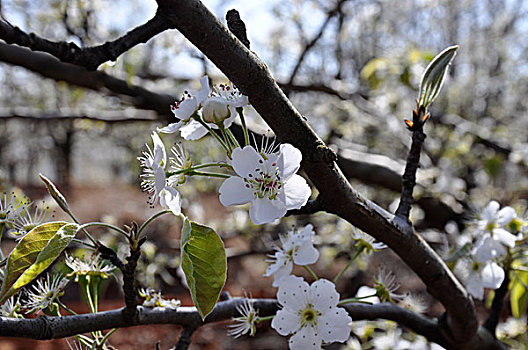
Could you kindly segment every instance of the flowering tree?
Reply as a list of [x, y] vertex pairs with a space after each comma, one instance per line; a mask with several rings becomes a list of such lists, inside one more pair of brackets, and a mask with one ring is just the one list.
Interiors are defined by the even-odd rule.
[[[387, 327], [384, 333], [372, 335], [372, 345], [377, 348], [407, 348], [429, 341], [451, 349], [499, 349], [507, 347], [495, 335], [505, 296], [511, 289], [512, 303], [519, 309], [525, 308], [526, 284], [516, 273], [522, 272], [525, 223], [510, 206], [501, 209], [497, 202], [491, 201], [477, 219], [472, 237], [445, 256], [434, 251], [414, 229], [410, 214], [422, 146], [426, 138], [423, 127], [430, 118], [429, 107], [439, 94], [450, 63], [454, 58], [459, 46], [450, 46], [436, 56], [423, 73], [412, 119], [404, 122], [413, 136], [403, 176], [400, 202], [393, 215], [359, 194], [343, 175], [336, 163], [338, 157], [317, 135], [275, 82], [265, 65], [249, 47], [244, 24], [235, 11], [228, 13], [228, 30], [197, 0], [173, 1], [158, 0], [158, 10], [151, 20], [120, 38], [100, 46], [85, 48], [48, 41], [0, 21], [2, 40], [51, 54], [80, 72], [94, 70], [104, 62], [115, 59], [132, 47], [165, 30], [176, 28], [219, 68], [231, 82], [211, 88], [207, 75], [200, 80], [201, 88], [195, 92], [186, 91], [171, 107], [176, 121], [151, 133], [152, 145], [140, 156], [142, 189], [150, 194], [149, 205], [164, 208], [141, 225], [122, 228], [103, 223], [81, 223], [71, 210], [66, 199], [50, 180], [41, 176], [54, 200], [71, 217], [71, 222], [59, 221], [44, 222], [43, 214], [29, 215], [28, 202], [6, 194], [0, 204], [0, 226], [16, 229], [24, 235], [6, 259], [0, 298], [2, 305], [0, 335], [44, 339], [74, 336], [86, 347], [104, 348], [113, 330], [104, 334], [103, 330], [139, 325], [165, 323], [180, 324], [184, 329], [176, 348], [186, 348], [194, 331], [204, 324], [233, 318], [235, 324], [228, 330], [233, 336], [256, 335], [256, 324], [271, 320], [271, 327], [283, 336], [288, 336], [291, 349], [317, 349], [332, 342], [346, 342], [353, 349], [364, 335], [350, 338], [356, 322], [378, 319], [393, 320], [424, 338], [402, 339], [402, 329]], [[226, 277], [226, 254], [222, 240], [213, 228], [186, 218], [179, 189], [191, 175], [220, 178], [219, 199], [224, 206], [250, 204], [249, 217], [254, 224], [275, 223], [285, 216], [322, 212], [342, 218], [354, 227], [355, 250], [349, 261], [332, 281], [318, 277], [308, 265], [315, 263], [320, 254], [311, 241], [316, 234], [311, 225], [295, 229], [282, 236], [266, 272], [278, 289], [276, 299], [229, 298], [218, 302]], [[181, 267], [195, 307], [182, 307], [177, 300], [167, 300], [154, 290], [136, 288], [136, 269], [148, 224], [165, 213], [182, 218]], [[353, 298], [341, 300], [335, 284], [360, 255], [386, 248], [391, 249], [411, 268], [427, 287], [428, 292], [441, 303], [445, 311], [435, 319], [422, 316], [420, 307], [413, 299], [397, 293], [398, 286], [392, 273], [383, 270], [376, 276], [373, 288], [365, 287]], [[217, 162], [194, 164], [191, 155], [181, 145], [173, 147], [169, 156], [162, 139], [178, 131], [184, 140], [196, 140], [208, 134], [216, 140], [226, 156]], [[124, 308], [101, 312], [97, 309], [100, 282], [117, 268], [123, 275]], [[84, 245], [95, 252], [89, 260], [67, 256], [68, 275], [48, 275], [20, 298], [22, 289], [43, 273], [73, 243]], [[78, 316], [59, 300], [67, 283], [78, 283], [86, 297], [91, 313]], [[97, 226], [106, 227], [120, 234], [128, 244], [126, 263], [118, 254], [91, 235], [89, 229]], [[277, 142], [253, 133], [247, 128], [244, 111], [250, 104], [277, 135]], [[473, 299], [483, 299], [485, 289], [496, 289], [486, 322], [479, 324]], [[291, 272], [294, 264], [304, 267], [312, 278], [311, 284]], [[42, 311], [50, 317], [24, 320], [21, 308], [30, 313]], [[311, 185], [298, 173], [302, 167]], [[465, 280], [463, 285], [447, 263]], [[311, 200], [313, 188], [319, 193]], [[62, 316], [61, 309], [73, 314]]]

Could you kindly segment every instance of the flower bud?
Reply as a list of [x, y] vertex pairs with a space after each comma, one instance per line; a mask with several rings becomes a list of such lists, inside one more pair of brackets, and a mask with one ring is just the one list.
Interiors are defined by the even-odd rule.
[[230, 112], [227, 104], [225, 99], [217, 97], [212, 97], [207, 99], [204, 103], [202, 112], [202, 116], [205, 122], [212, 123], [218, 123], [223, 121], [230, 116]]

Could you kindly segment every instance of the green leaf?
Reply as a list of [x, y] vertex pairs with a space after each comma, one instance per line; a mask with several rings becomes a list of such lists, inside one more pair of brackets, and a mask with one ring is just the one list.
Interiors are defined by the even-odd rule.
[[182, 230], [181, 241], [181, 265], [186, 277], [187, 283], [190, 289], [192, 298], [195, 305], [203, 319], [211, 312], [216, 304], [220, 293], [225, 284], [227, 271], [227, 263], [225, 249], [223, 242], [216, 232], [210, 228], [185, 219]]
[[419, 105], [422, 105], [427, 108], [434, 100], [438, 95], [445, 79], [445, 76], [450, 64], [454, 58], [459, 47], [458, 44], [447, 48], [437, 55], [426, 68], [422, 76], [418, 94]]
[[38, 226], [25, 235], [9, 255], [5, 272], [5, 276], [0, 293], [0, 305], [4, 303], [7, 299], [21, 288], [30, 282], [46, 269], [58, 257], [71, 241], [75, 235], [79, 226], [76, 224], [70, 224], [66, 222], [50, 222]]
[[526, 286], [528, 285], [528, 272], [517, 271], [517, 276], [512, 283], [511, 291], [510, 296], [510, 303], [512, 311], [512, 315], [517, 318], [521, 317], [525, 310], [527, 305], [527, 290]]

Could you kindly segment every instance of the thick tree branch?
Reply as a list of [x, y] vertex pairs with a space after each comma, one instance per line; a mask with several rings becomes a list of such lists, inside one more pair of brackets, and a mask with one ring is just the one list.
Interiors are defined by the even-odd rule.
[[59, 42], [55, 42], [39, 37], [33, 33], [27, 34], [19, 28], [13, 26], [0, 19], [0, 38], [9, 44], [15, 44], [27, 47], [35, 51], [41, 51], [46, 52], [58, 58], [62, 61], [84, 67], [90, 70], [95, 70], [101, 64], [107, 61], [114, 61], [123, 53], [140, 43], [145, 43], [154, 36], [168, 29], [167, 22], [163, 17], [163, 14], [158, 11], [153, 18], [146, 23], [130, 31], [123, 36], [113, 41], [110, 41], [98, 46], [85, 48], [79, 48], [75, 43]]
[[[467, 342], [474, 336], [477, 330], [476, 314], [471, 297], [438, 256], [415, 232], [403, 232], [391, 223], [392, 216], [360, 195], [353, 189], [335, 164], [304, 161], [303, 166], [312, 182], [321, 194], [330, 212], [340, 216], [361, 229], [372, 234], [375, 238], [387, 244], [415, 271], [428, 287], [428, 291], [442, 303], [449, 313], [448, 330], [453, 337], [453, 342]], [[319, 147], [324, 145], [280, 89], [271, 76], [267, 68], [255, 55], [240, 44], [234, 37], [199, 1], [192, 0], [182, 1], [158, 0], [158, 4], [176, 28], [221, 69], [231, 81], [247, 94], [252, 105], [274, 130], [281, 141], [291, 143], [301, 150], [304, 159], [308, 159]]]

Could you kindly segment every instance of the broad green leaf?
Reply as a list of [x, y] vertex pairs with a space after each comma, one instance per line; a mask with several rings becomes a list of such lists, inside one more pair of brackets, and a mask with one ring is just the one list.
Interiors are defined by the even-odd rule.
[[192, 298], [195, 305], [203, 319], [211, 312], [216, 304], [220, 293], [226, 281], [227, 263], [225, 249], [223, 242], [216, 232], [210, 228], [190, 221], [186, 219], [182, 228], [181, 245], [181, 265], [186, 277], [187, 283], [190, 289]]
[[[38, 273], [29, 278], [31, 274], [25, 275], [25, 272], [34, 265], [42, 253], [42, 256], [38, 262], [38, 266], [43, 267], [41, 272], [57, 257], [64, 248], [55, 250], [55, 246], [59, 247], [64, 244], [64, 240], [58, 238], [55, 240], [53, 239], [60, 229], [66, 225], [71, 226], [66, 222], [51, 222], [37, 226], [25, 235], [9, 255], [6, 266], [5, 272], [5, 276], [0, 293], [0, 305], [2, 304], [21, 287], [29, 282], [38, 275]], [[25, 284], [18, 283], [18, 279], [24, 274], [23, 280], [28, 280]], [[58, 251], [57, 255], [49, 262], [49, 258]], [[48, 247], [50, 241], [54, 243]], [[16, 290], [14, 287], [15, 283], [17, 286]], [[61, 235], [64, 234], [62, 230]], [[31, 270], [35, 272], [38, 270]]]
[[528, 272], [517, 272], [517, 277], [513, 280], [511, 289], [510, 298], [510, 303], [512, 311], [512, 315], [517, 318], [521, 317], [525, 310], [527, 305], [527, 290], [526, 286], [528, 285]]
[[419, 89], [419, 104], [427, 108], [432, 103], [439, 93], [445, 78], [445, 76], [450, 64], [454, 58], [459, 47], [458, 44], [447, 48], [437, 55], [426, 68], [422, 76]]

